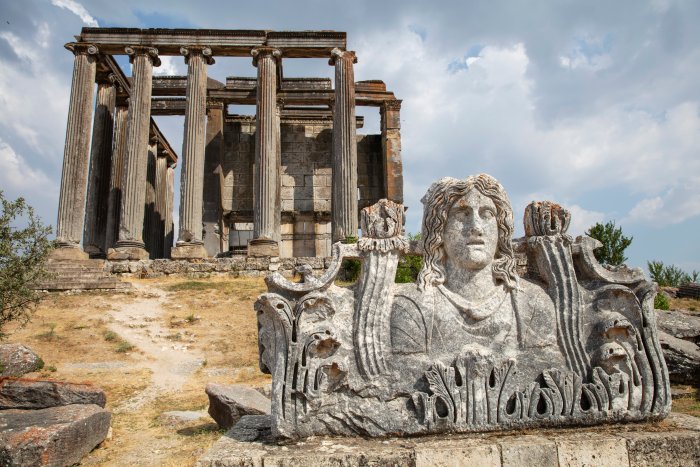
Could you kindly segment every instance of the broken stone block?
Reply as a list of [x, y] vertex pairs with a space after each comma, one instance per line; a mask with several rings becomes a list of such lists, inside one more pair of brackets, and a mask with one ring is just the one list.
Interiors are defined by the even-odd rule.
[[272, 420], [270, 415], [243, 415], [238, 421], [225, 435], [238, 441], [249, 442], [271, 440], [271, 428]]
[[106, 401], [104, 390], [89, 384], [78, 384], [55, 381], [24, 379], [0, 378], [0, 409], [38, 409], [75, 404], [93, 404], [104, 408]]
[[248, 387], [237, 385], [228, 386], [214, 383], [209, 383], [206, 387], [206, 392], [209, 397], [210, 406], [208, 412], [221, 428], [230, 429], [243, 415], [269, 415], [271, 412], [271, 401], [256, 390]]
[[669, 310], [667, 311], [656, 311], [657, 323], [659, 330], [664, 332], [676, 338], [687, 340], [696, 344], [700, 344], [700, 317], [684, 311]]
[[159, 417], [159, 421], [164, 425], [174, 428], [178, 428], [180, 427], [201, 419], [207, 416], [207, 412], [202, 410], [200, 411], [173, 411], [163, 412]]
[[21, 376], [27, 373], [35, 371], [42, 368], [44, 364], [40, 357], [35, 354], [32, 350], [22, 344], [14, 343], [0, 345], [0, 376]]
[[0, 465], [34, 465], [69, 466], [77, 463], [88, 453], [105, 439], [109, 431], [111, 416], [110, 412], [96, 405], [76, 404], [37, 410], [8, 410], [0, 411]]
[[680, 384], [689, 384], [700, 388], [700, 348], [692, 342], [672, 336], [660, 330], [658, 334], [660, 343], [669, 373], [669, 377], [672, 382]]

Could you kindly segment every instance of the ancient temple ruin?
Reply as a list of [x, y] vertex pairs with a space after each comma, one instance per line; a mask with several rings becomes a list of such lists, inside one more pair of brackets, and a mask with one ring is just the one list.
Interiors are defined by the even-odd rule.
[[[378, 80], [354, 82], [355, 52], [347, 50], [345, 32], [323, 31], [286, 32], [238, 30], [83, 28], [76, 41], [65, 45], [75, 56], [57, 223], [58, 248], [53, 258], [63, 259], [104, 258], [122, 260], [165, 258], [189, 259], [210, 257], [229, 252], [260, 256], [330, 256], [332, 242], [358, 236], [358, 211], [384, 198], [400, 203], [403, 199], [400, 133], [400, 101]], [[335, 79], [283, 77], [283, 59], [322, 58], [335, 68]], [[215, 64], [215, 57], [250, 57], [258, 78], [228, 77], [224, 84], [207, 76], [207, 68]], [[180, 160], [163, 136], [152, 116], [185, 115], [183, 146]], [[381, 122], [381, 135], [357, 135], [363, 120], [355, 111], [357, 105], [379, 107]], [[160, 65], [159, 56], [183, 55], [188, 67], [188, 76], [153, 76], [153, 68]], [[179, 231], [173, 232], [175, 165], [181, 161]], [[227, 109], [229, 105], [256, 105], [255, 115], [233, 115]], [[133, 75], [127, 78], [115, 59], [116, 55], [129, 55]]]

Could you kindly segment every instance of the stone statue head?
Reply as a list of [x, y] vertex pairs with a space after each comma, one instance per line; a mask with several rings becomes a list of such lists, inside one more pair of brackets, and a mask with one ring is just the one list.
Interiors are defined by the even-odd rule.
[[[502, 185], [494, 178], [484, 173], [463, 180], [447, 177], [433, 183], [421, 201], [424, 205], [422, 232], [424, 255], [424, 263], [417, 280], [418, 286], [423, 291], [426, 287], [440, 285], [445, 282], [445, 267], [446, 255], [444, 234], [448, 224], [449, 216], [455, 215], [454, 207], [456, 203], [475, 198], [467, 196], [474, 190], [491, 201], [495, 207], [495, 217], [497, 229], [497, 241], [493, 258], [488, 258], [491, 266], [494, 279], [510, 289], [517, 288], [517, 277], [512, 242], [512, 236], [514, 231], [513, 214], [510, 202]], [[465, 251], [468, 250], [468, 240], [465, 235]], [[493, 239], [487, 239], [487, 249]]]

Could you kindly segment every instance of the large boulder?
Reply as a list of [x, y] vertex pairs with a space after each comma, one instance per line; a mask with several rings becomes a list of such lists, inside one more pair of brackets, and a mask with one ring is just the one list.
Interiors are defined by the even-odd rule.
[[700, 348], [692, 342], [672, 336], [663, 331], [659, 331], [659, 340], [668, 369], [671, 382], [682, 384], [689, 384], [700, 388]]
[[237, 423], [225, 435], [229, 437], [244, 442], [263, 442], [272, 440], [271, 429], [272, 420], [270, 415], [246, 415], [241, 417]]
[[230, 429], [243, 415], [269, 415], [271, 412], [271, 401], [256, 390], [245, 386], [235, 385], [225, 385], [210, 383], [206, 387], [206, 392], [209, 397], [210, 404], [208, 412], [221, 428]]
[[0, 378], [0, 409], [38, 409], [75, 404], [93, 404], [104, 408], [106, 401], [104, 390], [89, 384], [77, 384], [57, 381], [7, 378]]
[[45, 465], [58, 466], [68, 466], [78, 463], [84, 455], [88, 453], [105, 439], [109, 431], [111, 414], [97, 405], [68, 405], [36, 410], [8, 410], [0, 411], [0, 465], [35, 466]]
[[688, 312], [671, 310], [667, 311], [662, 311], [658, 310], [656, 314], [657, 318], [657, 323], [658, 329], [674, 337], [687, 340], [700, 345], [700, 316], [692, 314]]
[[42, 359], [38, 356], [29, 348], [21, 344], [15, 343], [9, 344], [0, 344], [0, 376], [21, 376], [27, 373], [41, 369], [44, 365]]

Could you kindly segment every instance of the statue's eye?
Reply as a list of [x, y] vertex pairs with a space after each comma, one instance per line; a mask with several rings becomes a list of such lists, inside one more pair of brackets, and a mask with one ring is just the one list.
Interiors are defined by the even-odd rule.
[[492, 209], [488, 208], [484, 208], [481, 210], [481, 214], [482, 218], [486, 219], [490, 219], [494, 217], [495, 217], [495, 213]]

